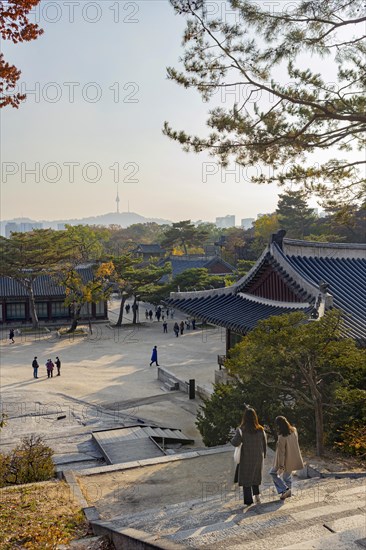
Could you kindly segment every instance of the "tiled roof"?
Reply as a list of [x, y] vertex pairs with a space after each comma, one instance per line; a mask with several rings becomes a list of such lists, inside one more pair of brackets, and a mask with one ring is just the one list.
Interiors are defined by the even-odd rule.
[[[172, 293], [169, 302], [188, 314], [214, 324], [228, 328], [243, 334], [252, 329], [260, 319], [289, 312], [301, 307], [310, 314], [322, 296], [326, 308], [333, 306], [342, 310], [345, 314], [344, 323], [346, 334], [366, 344], [366, 245], [358, 244], [314, 243], [284, 239], [282, 245], [274, 240], [266, 249], [248, 274], [230, 287], [208, 291], [181, 293]], [[251, 285], [260, 278], [261, 274], [269, 265], [298, 297], [299, 302], [276, 302], [248, 294]], [[326, 287], [320, 288], [320, 283], [325, 283]]]
[[192, 259], [183, 259], [181, 260], [170, 257], [169, 260], [172, 266], [172, 274], [173, 278], [180, 274], [189, 269], [198, 268], [205, 268], [207, 263], [208, 263], [206, 258]]
[[280, 315], [300, 309], [310, 313], [313, 308], [308, 303], [298, 305], [294, 304], [281, 304], [277, 302], [271, 303], [267, 300], [256, 300], [247, 295], [231, 293], [233, 294], [218, 294], [208, 297], [200, 297], [187, 299], [183, 298], [170, 299], [169, 303], [172, 307], [176, 308], [197, 319], [201, 319], [207, 322], [218, 326], [222, 326], [242, 334], [246, 333], [254, 328], [259, 320], [268, 318], [273, 315]]
[[[34, 294], [36, 299], [43, 298], [54, 297], [65, 298], [65, 288], [57, 283], [50, 275], [41, 275], [35, 279], [34, 286]], [[0, 299], [9, 298], [26, 298], [28, 295], [24, 287], [17, 281], [8, 277], [0, 277]], [[84, 267], [76, 269], [81, 276], [84, 283], [92, 279], [93, 275], [91, 267]]]
[[318, 258], [310, 257], [290, 256], [286, 258], [298, 271], [302, 275], [318, 283], [322, 281], [328, 284], [328, 291], [333, 297], [333, 303], [335, 307], [341, 310], [345, 313], [344, 322], [348, 334], [353, 337], [359, 339], [366, 339], [366, 258]]
[[165, 252], [165, 250], [158, 244], [139, 244], [135, 251], [138, 252], [153, 254], [155, 253], [160, 255], [161, 254]]
[[[204, 268], [208, 269], [217, 263], [226, 267], [232, 271], [234, 270], [233, 266], [218, 257], [193, 256], [189, 257], [181, 256], [171, 256], [163, 262], [169, 261], [172, 266], [172, 278], [174, 278], [178, 275], [189, 269], [198, 268]], [[163, 276], [161, 282], [166, 282], [169, 276]], [[224, 269], [222, 273], [227, 273]]]

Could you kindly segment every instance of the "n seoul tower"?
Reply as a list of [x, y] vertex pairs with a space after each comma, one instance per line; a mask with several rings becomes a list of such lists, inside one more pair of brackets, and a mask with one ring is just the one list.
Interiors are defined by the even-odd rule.
[[118, 190], [118, 185], [117, 188], [117, 195], [115, 201], [116, 199], [116, 211], [118, 215], [119, 213], [119, 204], [120, 200]]

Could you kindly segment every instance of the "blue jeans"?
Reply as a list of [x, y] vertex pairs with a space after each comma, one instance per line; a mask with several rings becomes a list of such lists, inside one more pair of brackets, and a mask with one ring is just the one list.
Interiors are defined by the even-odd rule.
[[272, 468], [269, 473], [271, 476], [274, 484], [277, 490], [278, 494], [280, 494], [287, 490], [287, 489], [291, 489], [292, 483], [292, 472], [286, 472], [285, 470], [281, 477], [277, 475], [277, 470], [276, 468]]

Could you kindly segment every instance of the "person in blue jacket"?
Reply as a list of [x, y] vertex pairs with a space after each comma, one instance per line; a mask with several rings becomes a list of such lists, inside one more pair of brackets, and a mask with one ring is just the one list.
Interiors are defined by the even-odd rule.
[[158, 361], [157, 346], [155, 345], [152, 351], [151, 361], [150, 364], [150, 368], [154, 362], [157, 366], [159, 366]]

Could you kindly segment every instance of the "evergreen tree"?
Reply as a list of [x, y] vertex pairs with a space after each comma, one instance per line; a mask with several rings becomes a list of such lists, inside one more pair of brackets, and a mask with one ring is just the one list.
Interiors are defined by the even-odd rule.
[[263, 391], [267, 390], [267, 400], [283, 404], [278, 407], [278, 414], [287, 407], [293, 416], [301, 411], [301, 417], [306, 415], [308, 424], [313, 418], [315, 446], [319, 455], [323, 454], [326, 428], [324, 419], [329, 419], [329, 411], [338, 411], [346, 401], [346, 395], [357, 395], [359, 409], [363, 409], [366, 397], [364, 387], [366, 376], [365, 350], [358, 349], [353, 339], [341, 338], [341, 320], [339, 311], [331, 310], [317, 321], [308, 321], [304, 313], [298, 312], [272, 317], [259, 322], [255, 329], [243, 338], [243, 341], [233, 348], [226, 366], [231, 374], [235, 376], [243, 383], [257, 386], [258, 390], [253, 393], [252, 404], [261, 406], [263, 399]]
[[[207, 151], [214, 156], [225, 166], [232, 160], [242, 166], [261, 166], [262, 171], [251, 180], [258, 183], [271, 182], [304, 186], [309, 193], [315, 193], [329, 204], [357, 203], [365, 194], [365, 159], [364, 155], [366, 122], [366, 50], [364, 32], [365, 21], [364, 0], [341, 1], [337, 0], [317, 1], [300, 0], [289, 7], [274, 3], [274, 9], [251, 0], [227, 0], [230, 16], [225, 8], [220, 15], [212, 16], [205, 0], [170, 0], [176, 12], [188, 19], [183, 39], [185, 50], [182, 57], [183, 71], [168, 67], [168, 77], [184, 87], [196, 89], [205, 101], [221, 98], [221, 104], [210, 109], [207, 124], [211, 132], [207, 137], [191, 136], [184, 131], [174, 130], [166, 121], [163, 132], [182, 145], [185, 151]], [[334, 74], [330, 81], [320, 71], [326, 63], [328, 68], [327, 74]]]
[[280, 228], [285, 229], [287, 233], [287, 237], [294, 238], [304, 239], [305, 236], [311, 233], [312, 226], [317, 219], [312, 209], [308, 207], [304, 192], [298, 191], [294, 191], [288, 190], [284, 193], [279, 195], [279, 199], [276, 211]]
[[59, 271], [62, 264], [69, 256], [70, 251], [64, 245], [62, 233], [49, 229], [37, 229], [30, 232], [22, 233], [13, 232], [9, 239], [0, 236], [0, 274], [15, 280], [24, 288], [28, 296], [30, 313], [32, 321], [33, 328], [38, 328], [39, 322], [35, 304], [34, 287], [35, 280], [42, 275], [54, 275]]
[[137, 324], [138, 299], [146, 297], [154, 293], [162, 276], [171, 272], [171, 264], [167, 263], [162, 267], [157, 266], [153, 261], [146, 264], [141, 264], [140, 260], [134, 259], [128, 254], [113, 258], [113, 262], [115, 267], [114, 281], [118, 286], [122, 296], [119, 315], [116, 326], [122, 326], [124, 306], [125, 302], [128, 297], [132, 296], [134, 300], [132, 307], [133, 317], [133, 324]]
[[166, 230], [161, 242], [162, 246], [172, 251], [177, 246], [182, 247], [184, 254], [187, 255], [189, 246], [202, 246], [202, 243], [207, 239], [208, 232], [205, 228], [195, 227], [193, 223], [189, 220], [186, 220], [174, 223]]

